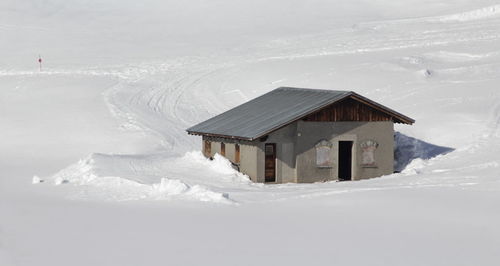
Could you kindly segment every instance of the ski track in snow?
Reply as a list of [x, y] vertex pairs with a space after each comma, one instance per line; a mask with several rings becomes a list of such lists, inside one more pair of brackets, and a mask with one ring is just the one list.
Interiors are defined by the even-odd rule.
[[[176, 61], [82, 70], [53, 70], [40, 73], [32, 71], [0, 71], [0, 76], [37, 75], [87, 75], [108, 76], [119, 81], [116, 85], [104, 93], [105, 101], [113, 115], [123, 122], [123, 130], [139, 130], [156, 137], [161, 141], [165, 150], [155, 158], [145, 156], [93, 155], [51, 177], [60, 185], [77, 184], [77, 190], [83, 190], [77, 197], [82, 198], [108, 195], [113, 200], [162, 199], [185, 199], [227, 203], [280, 201], [289, 199], [319, 197], [337, 194], [398, 189], [431, 189], [435, 187], [460, 187], [464, 189], [476, 189], [478, 182], [474, 180], [481, 178], [497, 184], [490, 176], [481, 177], [475, 171], [487, 168], [499, 168], [498, 160], [482, 164], [474, 164], [480, 147], [490, 146], [486, 152], [499, 148], [500, 103], [491, 109], [492, 127], [475, 143], [469, 146], [461, 147], [453, 153], [426, 161], [415, 160], [403, 173], [366, 181], [346, 183], [264, 185], [247, 182], [222, 159], [218, 159], [219, 169], [206, 169], [206, 176], [192, 176], [193, 169], [199, 168], [201, 172], [214, 162], [204, 161], [198, 155], [183, 155], [188, 151], [198, 149], [200, 140], [186, 135], [185, 128], [260, 94], [256, 92], [251, 94], [233, 93], [238, 96], [230, 104], [219, 98], [225, 91], [225, 77], [242, 71], [234, 68], [276, 61], [295, 60], [352, 54], [376, 53], [398, 50], [428, 48], [444, 49], [448, 46], [464, 43], [497, 42], [500, 38], [499, 5], [473, 11], [437, 17], [363, 23], [348, 29], [337, 30], [320, 35], [304, 36], [294, 39], [276, 41], [266, 46], [265, 52], [246, 56], [224, 57], [214, 62], [213, 58], [183, 58]], [[439, 69], [439, 75], [453, 75], [461, 71], [466, 74], [474, 68], [488, 78], [497, 79], [499, 62], [490, 60], [500, 57], [497, 52], [470, 54], [443, 51], [424, 54], [424, 58], [407, 58], [408, 66], [418, 68], [428, 60], [455, 62], [486, 62], [479, 66]], [[470, 156], [471, 165], [459, 168], [453, 165], [453, 159], [458, 156]], [[106, 173], [117, 163], [122, 171], [114, 174]], [[454, 177], [460, 171], [471, 174], [468, 178]], [[205, 106], [190, 106], [193, 99], [203, 102]], [[188, 165], [185, 160], [191, 160], [196, 157], [197, 165]], [[405, 24], [406, 32], [395, 29]], [[435, 23], [428, 27], [422, 27], [421, 23]], [[352, 32], [357, 32], [357, 38], [350, 38]], [[500, 100], [500, 95], [496, 93], [495, 97]], [[305, 49], [303, 43], [310, 43]], [[488, 18], [488, 23], [481, 23]], [[233, 182], [235, 178], [240, 182]]]

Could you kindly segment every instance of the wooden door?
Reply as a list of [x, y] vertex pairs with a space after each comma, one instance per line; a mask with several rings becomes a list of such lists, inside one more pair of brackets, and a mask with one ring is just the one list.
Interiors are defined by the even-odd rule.
[[211, 157], [211, 142], [206, 140], [204, 142], [204, 155], [207, 157]]
[[269, 144], [265, 144], [265, 182], [276, 182], [276, 144], [274, 143], [267, 143]]
[[225, 148], [225, 143], [221, 142], [221, 155], [224, 156], [226, 155]]
[[235, 159], [234, 163], [239, 164], [240, 162], [240, 146], [239, 144], [235, 144]]
[[352, 150], [353, 142], [351, 141], [339, 141], [338, 167], [338, 177], [340, 181], [351, 180], [352, 178]]

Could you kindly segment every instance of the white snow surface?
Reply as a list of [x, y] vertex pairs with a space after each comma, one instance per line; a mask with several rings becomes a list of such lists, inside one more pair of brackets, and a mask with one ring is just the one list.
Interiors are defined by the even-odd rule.
[[[0, 1], [0, 248], [0, 265], [362, 265], [498, 265], [500, 261], [500, 156], [500, 90], [500, 2], [489, 0], [412, 0], [396, 1], [334, 0], [212, 1], [52, 0]], [[363, 181], [267, 185], [252, 183], [247, 177], [233, 169], [229, 161], [218, 155], [212, 161], [202, 157], [200, 137], [188, 136], [184, 129], [280, 86], [289, 86], [353, 90], [417, 120], [414, 126], [396, 125], [396, 174]], [[41, 54], [44, 68], [40, 72], [36, 61]]]
[[[190, 152], [180, 158], [170, 158], [160, 155], [134, 155], [116, 155], [92, 154], [76, 163], [62, 170], [50, 177], [55, 185], [69, 184], [78, 186], [72, 197], [81, 199], [124, 200], [157, 199], [183, 199], [215, 202], [232, 203], [226, 193], [213, 191], [202, 185], [195, 182], [211, 185], [211, 181], [233, 184], [250, 182], [248, 178], [230, 167], [230, 162], [217, 154], [212, 162], [207, 159], [199, 152]], [[165, 177], [157, 178], [165, 174], [174, 176], [174, 178]], [[176, 178], [177, 176], [188, 181], [186, 183]], [[188, 165], [194, 163], [197, 169]]]
[[481, 8], [461, 13], [453, 14], [440, 17], [440, 20], [445, 22], [448, 21], [468, 21], [482, 19], [500, 15], [500, 4], [496, 4], [498, 5], [494, 5]]

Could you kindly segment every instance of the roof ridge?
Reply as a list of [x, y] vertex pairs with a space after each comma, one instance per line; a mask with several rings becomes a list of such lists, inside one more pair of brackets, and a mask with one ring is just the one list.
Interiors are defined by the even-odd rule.
[[283, 86], [275, 89], [273, 91], [281, 90], [300, 91], [314, 91], [318, 92], [335, 93], [354, 93], [353, 91], [349, 90], [339, 90], [321, 89], [308, 88], [294, 87]]

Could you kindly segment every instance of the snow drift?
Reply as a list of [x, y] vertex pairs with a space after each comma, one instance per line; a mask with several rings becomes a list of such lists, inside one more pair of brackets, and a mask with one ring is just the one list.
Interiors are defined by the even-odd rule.
[[[248, 181], [242, 174], [235, 172], [223, 157], [217, 156], [213, 163], [196, 153], [188, 153], [184, 157], [175, 159], [159, 156], [129, 156], [93, 154], [66, 168], [53, 175], [50, 179], [54, 185], [76, 185], [86, 192], [79, 193], [77, 197], [110, 199], [117, 200], [160, 199], [179, 199], [194, 200], [221, 203], [233, 203], [227, 193], [213, 191], [203, 185], [183, 182], [179, 179], [163, 176], [172, 172], [171, 168], [178, 167], [186, 161], [198, 163], [204, 162], [208, 169], [200, 179], [218, 179], [232, 182], [238, 179], [242, 182]], [[186, 172], [193, 169], [185, 169]]]

